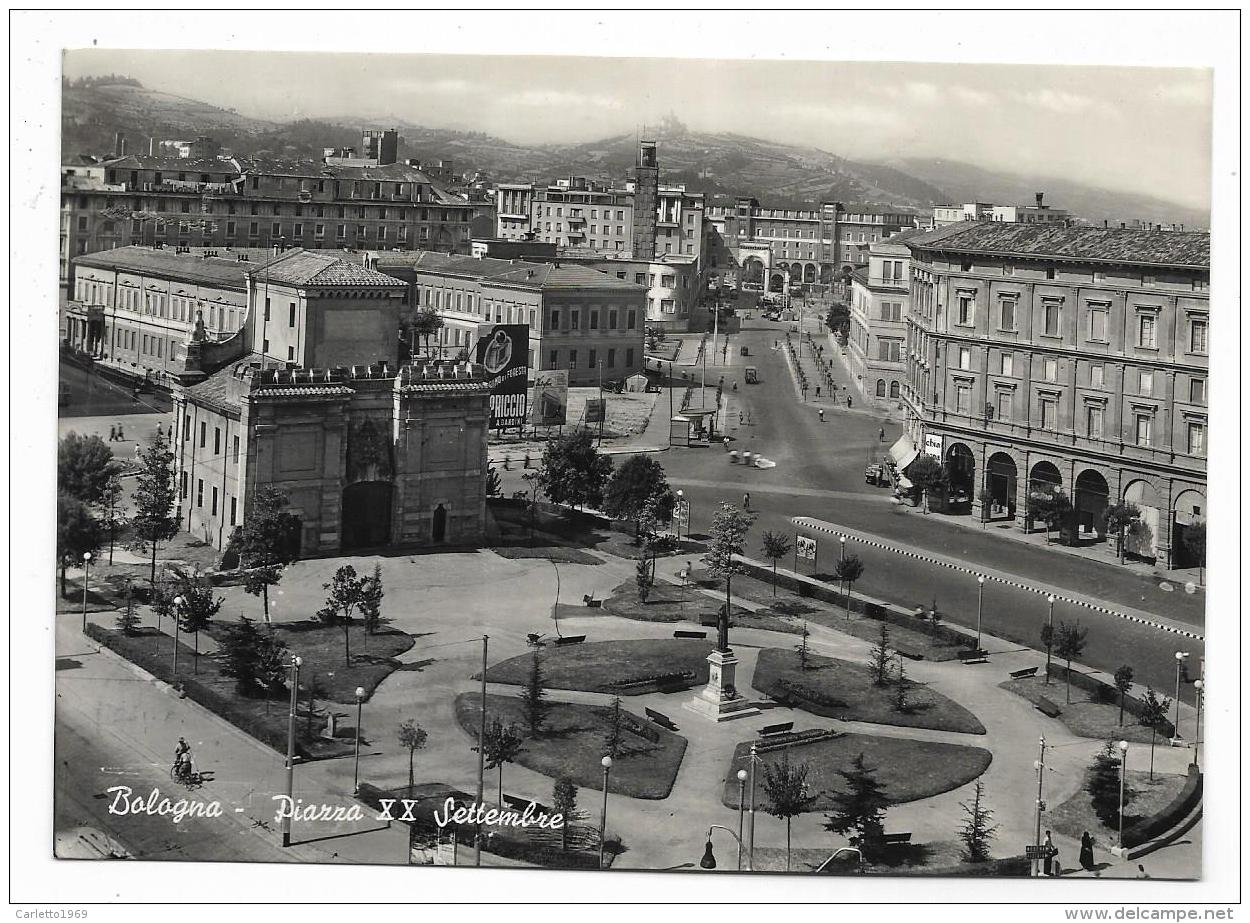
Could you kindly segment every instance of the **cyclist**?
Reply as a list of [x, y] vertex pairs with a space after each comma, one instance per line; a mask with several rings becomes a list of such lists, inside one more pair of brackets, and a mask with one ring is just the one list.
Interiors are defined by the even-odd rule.
[[192, 766], [191, 749], [184, 737], [180, 737], [175, 750], [174, 765], [174, 776], [180, 781], [185, 779], [192, 773]]

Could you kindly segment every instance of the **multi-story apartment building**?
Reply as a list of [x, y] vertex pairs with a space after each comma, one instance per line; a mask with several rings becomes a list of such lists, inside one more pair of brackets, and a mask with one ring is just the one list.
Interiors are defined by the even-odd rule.
[[1068, 211], [1043, 204], [1044, 193], [1035, 193], [1035, 204], [1005, 206], [979, 202], [958, 205], [934, 206], [932, 218], [935, 226], [940, 227], [965, 221], [976, 221], [980, 220], [1032, 224], [1060, 224], [1068, 222], [1071, 216]]
[[1011, 519], [1028, 528], [1029, 495], [1062, 489], [1075, 509], [1066, 531], [1078, 543], [1104, 540], [1103, 509], [1124, 498], [1140, 507], [1142, 525], [1131, 534], [1130, 551], [1168, 567], [1185, 566], [1184, 529], [1205, 517], [1208, 431], [1209, 239], [1207, 234], [989, 222], [952, 225], [907, 239], [912, 252], [906, 381], [903, 388], [910, 443], [899, 455], [925, 451], [945, 463], [955, 499], [986, 519]]
[[319, 161], [199, 160], [130, 155], [106, 160], [89, 168], [76, 164], [63, 168], [61, 262], [64, 272], [61, 285], [68, 285], [74, 256], [129, 245], [226, 248], [283, 246], [322, 249], [429, 249], [468, 253], [473, 206], [412, 166], [396, 163], [337, 165]]
[[910, 298], [910, 250], [904, 241], [920, 233], [917, 229], [903, 231], [884, 241], [869, 245], [867, 265], [853, 270], [847, 356], [853, 378], [866, 400], [882, 408], [900, 402], [903, 384], [906, 380], [907, 320]]
[[560, 260], [545, 262], [466, 257], [433, 252], [416, 253], [380, 252], [365, 255], [370, 266], [410, 284], [408, 311], [433, 310], [445, 321], [434, 347], [442, 357], [470, 357], [483, 323], [528, 324], [530, 370], [568, 369], [571, 386], [584, 386], [623, 379], [642, 371], [647, 288], [587, 266]]

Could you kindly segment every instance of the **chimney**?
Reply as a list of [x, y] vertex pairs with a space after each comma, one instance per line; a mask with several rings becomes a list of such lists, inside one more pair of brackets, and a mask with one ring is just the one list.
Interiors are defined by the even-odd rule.
[[149, 143], [149, 156], [156, 157], [156, 150], [157, 142], [155, 137], [151, 137]]
[[123, 155], [124, 149], [124, 133], [120, 132], [115, 132], [114, 139], [114, 156], [119, 157]]
[[1036, 207], [1040, 208], [1044, 207], [1043, 204], [1044, 192], [1035, 192]]
[[1109, 224], [1107, 219], [1104, 219], [1104, 229], [1108, 228]]
[[1120, 222], [1120, 229], [1125, 229], [1125, 224], [1124, 222]]
[[119, 156], [125, 157], [127, 153], [127, 142], [125, 134], [120, 135], [119, 150]]

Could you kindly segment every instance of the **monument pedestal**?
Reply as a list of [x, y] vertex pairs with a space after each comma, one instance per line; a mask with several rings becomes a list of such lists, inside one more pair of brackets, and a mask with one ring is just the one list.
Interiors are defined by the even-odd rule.
[[760, 710], [752, 705], [735, 688], [735, 677], [738, 661], [731, 651], [714, 650], [708, 657], [709, 669], [709, 681], [693, 698], [684, 704], [685, 708], [718, 722], [759, 714]]

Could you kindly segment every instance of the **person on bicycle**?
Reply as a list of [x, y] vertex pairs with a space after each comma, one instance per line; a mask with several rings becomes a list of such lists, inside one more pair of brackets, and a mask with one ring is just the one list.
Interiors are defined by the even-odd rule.
[[180, 737], [175, 750], [174, 769], [175, 776], [180, 779], [189, 774], [191, 770], [191, 749], [184, 737]]

